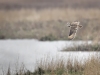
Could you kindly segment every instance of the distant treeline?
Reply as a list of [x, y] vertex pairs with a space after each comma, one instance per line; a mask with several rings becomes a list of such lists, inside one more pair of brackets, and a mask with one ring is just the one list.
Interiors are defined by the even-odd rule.
[[29, 1], [25, 0], [8, 0], [10, 1], [2, 0], [4, 1], [0, 0], [0, 9], [14, 9], [29, 8], [34, 8], [38, 9], [47, 8], [57, 8], [55, 7], [62, 8], [67, 8], [65, 7], [72, 8], [100, 8], [100, 0], [27, 0]]

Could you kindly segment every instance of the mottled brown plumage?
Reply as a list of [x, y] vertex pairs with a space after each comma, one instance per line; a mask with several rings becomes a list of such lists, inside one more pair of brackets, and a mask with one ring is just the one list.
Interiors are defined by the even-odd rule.
[[67, 26], [70, 27], [70, 33], [69, 31], [68, 39], [71, 40], [75, 38], [77, 31], [79, 27], [82, 27], [82, 25], [78, 25], [81, 23], [80, 22], [73, 22]]

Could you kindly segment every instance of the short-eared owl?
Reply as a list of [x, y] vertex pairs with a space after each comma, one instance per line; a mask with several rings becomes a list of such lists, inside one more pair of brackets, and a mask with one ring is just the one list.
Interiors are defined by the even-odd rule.
[[71, 22], [73, 23], [69, 23], [68, 26], [69, 28], [70, 26], [70, 31], [68, 37], [69, 40], [71, 40], [75, 38], [77, 31], [80, 26], [81, 29], [82, 25], [80, 25], [80, 22]]

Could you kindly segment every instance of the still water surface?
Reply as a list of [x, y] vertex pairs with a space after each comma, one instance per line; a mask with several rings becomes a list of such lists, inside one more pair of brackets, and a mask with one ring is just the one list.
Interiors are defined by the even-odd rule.
[[[58, 57], [63, 57], [64, 60], [68, 60], [67, 59], [70, 55], [72, 59], [73, 58], [76, 57], [77, 59], [82, 61], [84, 58], [84, 60], [88, 58], [91, 55], [97, 53], [95, 52], [80, 52], [82, 51], [76, 52], [61, 52], [61, 51], [63, 48], [72, 46], [76, 45], [80, 45], [84, 43], [84, 44], [87, 42], [83, 41], [39, 41], [34, 39], [28, 40], [30, 39], [18, 40], [20, 39], [14, 40], [10, 40], [11, 39], [7, 40], [0, 40], [0, 69], [4, 68], [2, 69], [6, 70], [7, 70], [7, 69], [9, 65], [13, 68], [15, 68], [16, 63], [20, 65], [21, 65], [23, 62], [27, 69], [28, 69], [32, 71], [34, 71], [34, 70], [36, 66], [37, 61], [41, 60], [43, 58], [47, 58], [48, 56], [54, 58], [54, 59]], [[88, 41], [88, 43], [91, 43], [91, 41]], [[48, 59], [49, 61], [49, 58]]]

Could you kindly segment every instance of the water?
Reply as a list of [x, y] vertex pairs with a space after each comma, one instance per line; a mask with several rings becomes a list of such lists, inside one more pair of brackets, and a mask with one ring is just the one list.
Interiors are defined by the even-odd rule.
[[[16, 64], [19, 65], [21, 65], [23, 62], [24, 64], [28, 70], [33, 71], [34, 71], [34, 70], [36, 66], [37, 60], [39, 61], [40, 60], [43, 58], [46, 58], [48, 56], [53, 58], [57, 58], [57, 56], [62, 57], [64, 57], [65, 61], [67, 59], [70, 54], [71, 58], [78, 57], [76, 58], [80, 60], [83, 59], [87, 59], [88, 57], [89, 56], [96, 53], [97, 52], [80, 52], [82, 51], [78, 52], [61, 52], [61, 51], [63, 48], [72, 46], [76, 45], [80, 45], [84, 43], [87, 43], [83, 41], [50, 41], [52, 42], [48, 41], [39, 41], [34, 39], [28, 40], [30, 39], [19, 40], [19, 39], [17, 40], [0, 40], [0, 66], [1, 70], [2, 68], [6, 71], [9, 65], [13, 68], [15, 68]], [[91, 43], [91, 41], [87, 42], [89, 43]]]

